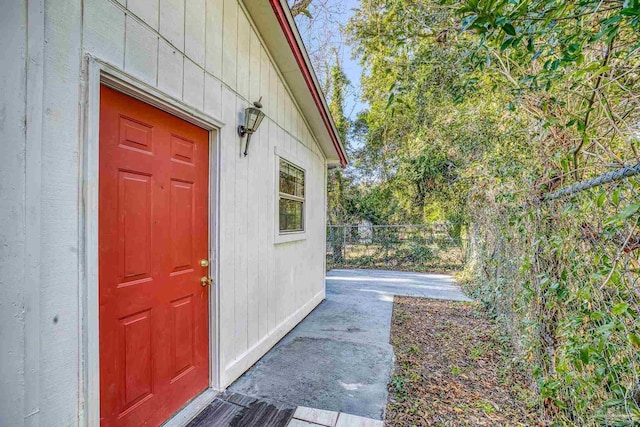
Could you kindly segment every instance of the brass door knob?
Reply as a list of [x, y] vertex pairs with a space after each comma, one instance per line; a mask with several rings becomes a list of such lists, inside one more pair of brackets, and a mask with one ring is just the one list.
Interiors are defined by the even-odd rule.
[[204, 259], [200, 260], [200, 263], [201, 267], [208, 267], [209, 265], [209, 261], [207, 259]]
[[210, 286], [213, 282], [213, 279], [209, 277], [205, 276], [204, 275], [201, 279], [201, 286], [206, 287], [206, 286]]

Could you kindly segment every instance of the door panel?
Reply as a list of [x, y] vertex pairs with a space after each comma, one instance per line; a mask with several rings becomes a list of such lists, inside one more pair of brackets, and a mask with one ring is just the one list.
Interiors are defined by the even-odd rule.
[[192, 265], [193, 257], [192, 253], [193, 249], [194, 219], [195, 214], [194, 207], [194, 185], [190, 182], [171, 180], [171, 234], [170, 238], [171, 244], [172, 265], [173, 267], [172, 274], [187, 271], [193, 270], [194, 266]]
[[150, 310], [146, 310], [124, 318], [120, 320], [121, 328], [120, 335], [124, 341], [121, 343], [124, 370], [124, 388], [121, 393], [124, 399], [123, 404], [123, 408], [127, 409], [144, 399], [151, 396], [153, 388], [151, 345], [151, 327]]
[[118, 171], [118, 233], [120, 258], [119, 262], [121, 274], [120, 286], [125, 286], [131, 282], [151, 278], [151, 240], [152, 214], [151, 207], [152, 191], [151, 187], [152, 177], [148, 175], [123, 171]]
[[209, 384], [208, 289], [200, 285], [200, 278], [208, 274], [208, 269], [201, 267], [199, 261], [208, 258], [208, 132], [173, 116], [102, 85], [100, 118], [99, 229], [100, 362], [101, 425], [159, 425], [205, 388]]
[[173, 374], [172, 381], [174, 381], [187, 371], [193, 368], [194, 346], [195, 348], [193, 332], [194, 328], [193, 305], [193, 300], [192, 295], [173, 302], [172, 303], [172, 326], [171, 330], [172, 336], [172, 360]]

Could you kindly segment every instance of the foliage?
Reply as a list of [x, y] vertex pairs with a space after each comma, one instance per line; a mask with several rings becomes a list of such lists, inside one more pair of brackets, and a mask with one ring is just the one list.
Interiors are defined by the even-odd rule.
[[[327, 206], [329, 223], [340, 224], [344, 223], [348, 220], [350, 211], [349, 196], [350, 187], [348, 178], [342, 170], [338, 169], [334, 169], [328, 172], [328, 202]], [[341, 67], [339, 62], [336, 57], [336, 64], [331, 67], [329, 86], [330, 93], [329, 108], [337, 128], [339, 136], [348, 149], [348, 145], [347, 134], [349, 130], [349, 123], [344, 114], [344, 87], [349, 83]]]
[[290, 5], [291, 14], [294, 18], [299, 15], [303, 15], [310, 19], [314, 18], [309, 8], [313, 0], [294, 0]]
[[[464, 0], [458, 11], [463, 14], [461, 30], [472, 31], [478, 35], [472, 58], [477, 69], [484, 73], [492, 71], [514, 96], [513, 102], [537, 120], [546, 130], [549, 149], [556, 158], [548, 164], [548, 175], [559, 184], [568, 173], [577, 180], [585, 177], [585, 172], [600, 172], [601, 168], [591, 166], [595, 163], [621, 165], [632, 159], [622, 156], [629, 150], [634, 160], [638, 158], [633, 138], [637, 140], [637, 126], [640, 116], [637, 91], [640, 42], [640, 4], [638, 0], [581, 0], [570, 2], [558, 0], [479, 1]], [[635, 126], [635, 132], [628, 127]]]
[[[578, 194], [570, 199], [540, 203], [542, 194], [639, 160], [636, 149], [638, 142], [639, 14], [638, 1], [500, 1], [482, 2], [467, 0], [460, 3], [460, 30], [473, 32], [476, 39], [469, 57], [476, 71], [468, 76], [471, 81], [480, 73], [491, 76], [510, 97], [509, 109], [526, 114], [530, 121], [524, 129], [530, 136], [527, 146], [515, 143], [506, 154], [501, 147], [487, 153], [486, 162], [467, 171], [469, 177], [484, 187], [472, 188], [467, 209], [473, 212], [474, 262], [471, 266], [478, 279], [475, 293], [508, 325], [521, 346], [523, 356], [532, 362], [544, 416], [557, 425], [634, 425], [640, 422], [640, 356], [634, 341], [640, 327], [639, 296], [636, 286], [638, 256], [633, 245], [637, 223], [632, 201], [637, 198], [638, 182], [634, 179]], [[509, 161], [516, 169], [501, 169]]]
[[633, 202], [639, 197], [640, 180], [633, 178], [627, 181], [582, 192], [569, 199], [542, 203], [530, 208], [502, 202], [503, 192], [499, 188], [474, 199], [472, 207], [483, 212], [473, 221], [471, 269], [477, 281], [468, 288], [508, 326], [520, 348], [522, 358], [531, 364], [540, 395], [540, 404], [544, 415], [556, 425], [636, 425], [640, 419], [640, 344], [636, 338], [640, 332], [640, 295], [638, 291], [638, 213]]
[[467, 273], [475, 278], [469, 288], [508, 328], [538, 388], [540, 413], [548, 422], [560, 425], [637, 425], [640, 421], [640, 339], [640, 292], [638, 288], [638, 180], [631, 179], [554, 202], [541, 201], [544, 195], [561, 187], [640, 161], [637, 151], [640, 135], [640, 6], [637, 0], [439, 0], [363, 0], [348, 29], [365, 71], [362, 78], [363, 96], [370, 107], [354, 124], [356, 170], [352, 183], [355, 211], [389, 222], [427, 222], [444, 219], [467, 223], [471, 253]]
[[360, 225], [329, 225], [327, 231], [327, 268], [374, 268], [416, 271], [460, 271], [464, 266], [464, 239], [460, 235], [460, 230], [457, 224], [441, 223], [434, 223], [427, 225], [407, 225], [385, 226], [369, 225], [365, 223]]
[[362, 143], [354, 154], [357, 171], [355, 180], [367, 189], [362, 191], [364, 197], [382, 199], [377, 204], [394, 208], [381, 216], [391, 223], [418, 223], [445, 220], [465, 222], [468, 214], [464, 208], [467, 182], [461, 179], [460, 171], [464, 170], [488, 148], [511, 132], [509, 124], [513, 117], [503, 111], [504, 95], [490, 90], [490, 81], [480, 78], [476, 83], [476, 93], [467, 99], [461, 100], [470, 70], [464, 54], [469, 46], [468, 38], [461, 38], [459, 43], [450, 43], [448, 31], [439, 29], [453, 27], [456, 15], [450, 10], [428, 2], [384, 1], [364, 1], [349, 26], [350, 35], [365, 69], [361, 84], [364, 98], [370, 106], [354, 125], [356, 138]]

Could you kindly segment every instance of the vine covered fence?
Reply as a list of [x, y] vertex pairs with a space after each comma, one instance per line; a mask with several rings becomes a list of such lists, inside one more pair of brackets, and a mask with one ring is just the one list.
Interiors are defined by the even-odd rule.
[[640, 426], [640, 177], [627, 173], [609, 173], [557, 192], [541, 200], [532, 200], [523, 208], [511, 210], [485, 205], [471, 224], [469, 266], [474, 275], [468, 286], [475, 297], [482, 300], [509, 328], [525, 364], [532, 368], [532, 377], [539, 392], [542, 415], [554, 425], [609, 426]]
[[357, 225], [329, 225], [327, 231], [327, 268], [361, 268], [394, 269], [420, 271], [449, 271], [462, 269], [464, 265], [464, 244], [463, 229], [460, 225], [451, 223], [439, 223], [412, 225], [372, 225], [367, 222]]

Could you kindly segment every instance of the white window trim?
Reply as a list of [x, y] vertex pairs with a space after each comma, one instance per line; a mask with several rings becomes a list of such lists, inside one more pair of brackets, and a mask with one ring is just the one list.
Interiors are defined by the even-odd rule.
[[[274, 190], [274, 204], [275, 208], [274, 223], [274, 245], [304, 240], [307, 238], [308, 221], [308, 185], [308, 168], [305, 162], [284, 151], [276, 146], [274, 152], [275, 171]], [[280, 158], [290, 163], [294, 166], [302, 170], [304, 174], [305, 190], [305, 194], [303, 204], [303, 230], [299, 231], [280, 231], [279, 218], [279, 209], [280, 191], [279, 184]]]

